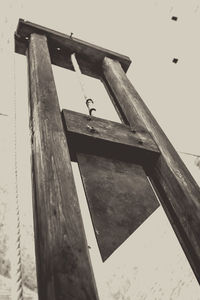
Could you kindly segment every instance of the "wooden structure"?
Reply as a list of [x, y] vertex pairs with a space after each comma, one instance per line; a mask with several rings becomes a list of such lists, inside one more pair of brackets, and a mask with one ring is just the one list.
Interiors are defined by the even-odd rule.
[[[88, 254], [87, 245], [71, 167], [71, 160], [77, 161], [80, 171], [99, 247], [103, 260], [107, 259], [125, 240], [159, 205], [147, 177], [149, 177], [154, 188], [199, 282], [200, 282], [200, 190], [171, 144], [126, 76], [126, 72], [131, 62], [129, 58], [49, 29], [20, 19], [15, 36], [15, 52], [27, 55], [29, 71], [30, 109], [30, 121], [32, 133], [32, 169], [35, 234], [38, 286], [39, 298], [57, 300], [66, 299], [99, 299]], [[85, 74], [102, 80], [121, 119], [122, 124], [65, 110], [61, 113], [59, 106], [51, 64], [73, 70], [70, 57], [72, 53], [76, 53], [81, 70]]]

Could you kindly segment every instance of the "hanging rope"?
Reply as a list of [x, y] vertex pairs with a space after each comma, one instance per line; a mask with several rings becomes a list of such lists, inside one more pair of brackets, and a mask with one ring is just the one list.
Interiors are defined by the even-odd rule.
[[178, 151], [180, 153], [187, 155], [192, 156], [197, 158], [200, 157], [200, 155], [199, 154], [195, 154], [186, 152]]
[[75, 71], [81, 88], [86, 105], [88, 109], [89, 115], [91, 116], [96, 109], [95, 109], [93, 100], [87, 96], [86, 91], [83, 80], [81, 71], [77, 61], [75, 53], [74, 52], [71, 56], [72, 65], [73, 65]]
[[17, 139], [16, 118], [16, 86], [15, 69], [16, 71], [15, 64], [15, 54], [14, 57], [14, 99], [13, 110], [14, 108], [13, 117], [14, 141], [14, 165], [15, 173], [14, 177], [15, 185], [15, 198], [14, 207], [15, 211], [14, 216], [15, 220], [13, 220], [12, 224], [14, 224], [13, 232], [14, 238], [12, 235], [14, 246], [14, 248], [11, 265], [12, 275], [12, 299], [15, 300], [23, 300], [22, 274], [21, 252], [21, 247], [20, 243], [21, 239], [20, 226], [20, 216], [19, 203], [18, 186], [17, 181], [18, 183], [17, 162]]

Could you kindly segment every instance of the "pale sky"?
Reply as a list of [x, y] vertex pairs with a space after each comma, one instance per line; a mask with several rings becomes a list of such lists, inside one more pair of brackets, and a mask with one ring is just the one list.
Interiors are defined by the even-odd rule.
[[[19, 175], [18, 181], [22, 206], [22, 214], [25, 221], [30, 222], [30, 217], [27, 213], [31, 206], [29, 158], [30, 155], [28, 125], [26, 58], [16, 54], [14, 63], [13, 56], [13, 33], [16, 28], [18, 19], [21, 18], [67, 34], [73, 32], [76, 37], [120, 53], [129, 56], [132, 62], [127, 74], [133, 84], [160, 124], [163, 129], [177, 149], [186, 152], [200, 154], [199, 127], [199, 105], [200, 91], [199, 87], [200, 69], [200, 44], [199, 39], [200, 17], [200, 1], [158, 1], [154, 0], [110, 1], [40, 1], [10, 0], [1, 4], [1, 40], [5, 47], [1, 45], [1, 64], [3, 68], [2, 78], [11, 83], [2, 87], [5, 97], [0, 104], [1, 112], [9, 115], [12, 110], [14, 90], [13, 67], [15, 65], [17, 112], [18, 161]], [[91, 248], [90, 252], [101, 300], [163, 299], [196, 300], [200, 299], [199, 287], [197, 282], [163, 211], [160, 207], [113, 255], [105, 264], [101, 262], [92, 227], [90, 222], [85, 223], [88, 238]], [[53, 67], [54, 74], [61, 107], [84, 112], [84, 105], [74, 73], [58, 67]], [[88, 92], [94, 99], [97, 107], [97, 115], [107, 119], [118, 120], [101, 83], [94, 79], [85, 79]], [[86, 204], [78, 175], [76, 175], [81, 205], [85, 215], [85, 219], [89, 219]], [[178, 22], [171, 21], [172, 15], [178, 16]], [[179, 59], [177, 64], [171, 63], [174, 57]], [[76, 165], [73, 172], [78, 173]]]

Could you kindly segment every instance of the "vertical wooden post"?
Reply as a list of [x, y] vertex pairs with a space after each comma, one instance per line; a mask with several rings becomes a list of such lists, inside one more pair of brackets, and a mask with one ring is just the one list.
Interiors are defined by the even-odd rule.
[[106, 81], [113, 93], [116, 101], [125, 115], [131, 127], [135, 127], [142, 122], [146, 127], [156, 142], [161, 153], [160, 157], [155, 164], [153, 169], [149, 170], [151, 179], [159, 195], [163, 206], [182, 246], [186, 254], [195, 274], [200, 283], [200, 190], [198, 186], [187, 169], [177, 153], [152, 115], [128, 79], [119, 62], [106, 57], [103, 62], [103, 71]]
[[38, 34], [31, 34], [30, 39], [28, 53], [30, 96], [30, 118], [32, 129], [32, 168], [34, 196], [34, 212], [38, 285], [39, 299], [44, 300], [63, 300], [70, 299], [79, 300], [98, 299], [92, 271], [90, 264], [85, 236], [73, 177], [69, 153], [61, 119], [60, 111], [47, 43], [46, 37]]

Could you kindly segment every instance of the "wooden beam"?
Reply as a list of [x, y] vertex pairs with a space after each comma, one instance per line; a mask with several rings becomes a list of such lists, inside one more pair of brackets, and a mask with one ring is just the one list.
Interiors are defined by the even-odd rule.
[[128, 57], [109, 50], [101, 47], [99, 47], [81, 40], [59, 32], [50, 29], [30, 22], [19, 19], [17, 30], [15, 36], [15, 52], [25, 55], [28, 44], [28, 39], [32, 33], [36, 33], [44, 35], [47, 37], [48, 44], [51, 60], [52, 63], [61, 67], [69, 69], [74, 71], [71, 61], [71, 54], [75, 52], [82, 72], [87, 75], [95, 77], [99, 77], [101, 74], [101, 68], [103, 59], [105, 56], [113, 58], [118, 60], [121, 64], [124, 71], [127, 71], [131, 61]]
[[162, 204], [187, 257], [199, 282], [200, 282], [200, 189], [177, 153], [154, 118], [149, 110], [128, 79], [126, 75], [118, 62], [106, 57], [103, 62], [103, 72], [109, 86], [115, 96], [115, 99], [122, 110], [131, 126], [135, 126], [135, 124], [143, 122], [155, 141], [161, 153], [153, 169], [149, 170], [149, 175], [159, 195]]
[[32, 164], [34, 216], [36, 245], [36, 255], [39, 299], [46, 299], [57, 300], [72, 299], [79, 300], [98, 299], [92, 271], [90, 264], [85, 236], [75, 187], [67, 144], [63, 128], [55, 85], [51, 65], [46, 36], [31, 33], [28, 51], [29, 79], [30, 91], [30, 118], [32, 130]]
[[159, 204], [148, 181], [144, 170], [142, 166], [146, 163], [153, 162], [160, 153], [157, 147], [148, 132], [144, 130], [140, 132], [140, 141], [138, 137], [138, 132], [133, 132], [129, 126], [95, 117], [90, 117], [87, 115], [67, 110], [63, 110], [63, 119], [72, 159], [76, 160], [78, 164], [95, 231], [97, 241], [103, 261], [105, 261], [157, 208]]
[[[67, 134], [69, 139], [71, 140], [76, 138], [79, 145], [84, 145], [85, 148], [90, 147], [92, 140], [95, 142], [99, 141], [101, 149], [105, 143], [108, 143], [108, 147], [112, 148], [112, 147], [123, 156], [123, 152], [120, 151], [123, 146], [129, 148], [133, 155], [135, 149], [141, 152], [141, 156], [148, 152], [150, 157], [151, 155], [154, 156], [159, 154], [160, 152], [157, 147], [157, 146], [147, 130], [139, 132], [131, 131], [130, 126], [107, 120], [101, 118], [93, 117], [90, 119], [88, 115], [83, 114], [68, 110], [63, 110], [63, 117]], [[87, 145], [87, 140], [89, 144]]]

